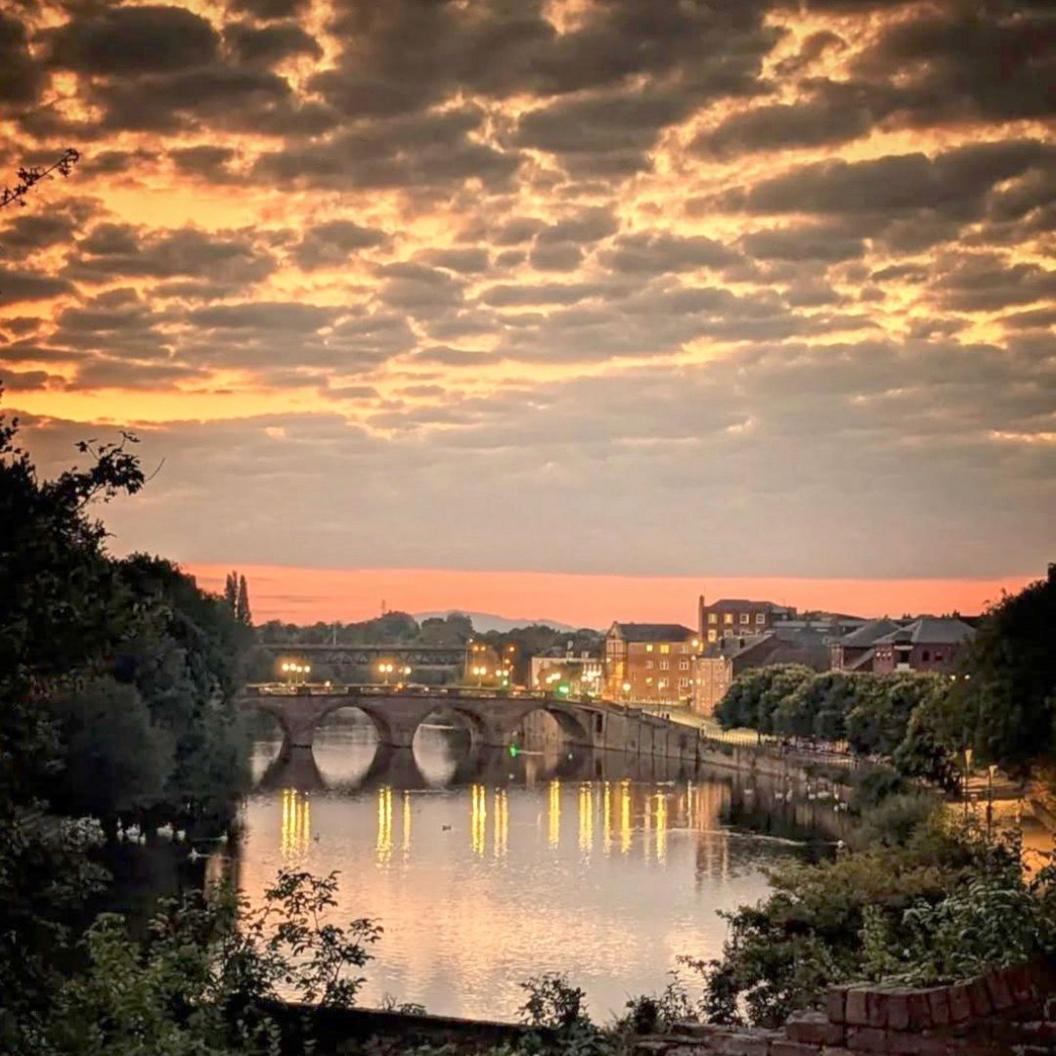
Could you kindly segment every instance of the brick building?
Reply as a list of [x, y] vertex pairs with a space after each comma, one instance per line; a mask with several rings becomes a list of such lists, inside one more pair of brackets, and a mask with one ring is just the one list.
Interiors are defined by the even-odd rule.
[[597, 651], [585, 650], [575, 651], [571, 641], [564, 647], [556, 647], [531, 658], [531, 673], [530, 688], [537, 690], [552, 690], [559, 685], [567, 685], [570, 695], [599, 694], [603, 686], [604, 676], [602, 655]]
[[707, 605], [703, 594], [698, 601], [698, 624], [701, 640], [706, 643], [716, 643], [724, 636], [758, 634], [769, 630], [776, 622], [794, 617], [795, 609], [778, 605], [769, 601], [753, 601], [745, 599], [722, 599]]
[[887, 617], [868, 621], [862, 626], [846, 634], [831, 644], [830, 666], [834, 670], [853, 672], [871, 672], [873, 668], [876, 643], [881, 639], [897, 631], [902, 627], [902, 623]]
[[788, 663], [802, 664], [819, 672], [828, 669], [831, 643], [840, 636], [841, 624], [828, 621], [787, 620], [775, 623], [771, 629], [758, 634], [746, 635], [731, 634], [706, 644], [703, 653], [694, 661], [694, 681], [693, 710], [702, 715], [710, 717], [735, 678], [742, 672], [751, 668]]
[[609, 699], [618, 700], [660, 701], [671, 703], [691, 700], [693, 691], [693, 658], [702, 645], [698, 632], [678, 624], [647, 624], [614, 622], [607, 633], [604, 646], [605, 692]]
[[875, 643], [872, 670], [878, 673], [905, 671], [926, 671], [949, 672], [955, 668], [962, 648], [975, 636], [975, 629], [957, 617], [922, 617], [879, 638]]

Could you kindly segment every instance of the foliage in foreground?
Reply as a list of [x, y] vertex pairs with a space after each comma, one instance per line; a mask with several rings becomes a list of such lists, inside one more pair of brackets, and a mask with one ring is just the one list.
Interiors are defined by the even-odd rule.
[[[299, 1000], [322, 1008], [351, 1006], [363, 979], [357, 972], [370, 960], [369, 948], [381, 931], [367, 920], [357, 920], [344, 927], [325, 921], [335, 906], [336, 875], [318, 879], [307, 873], [283, 872], [265, 895], [264, 906], [255, 910], [227, 887], [165, 903], [153, 919], [145, 944], [131, 938], [122, 917], [107, 913], [97, 918], [82, 939], [88, 967], [60, 987], [52, 1010], [35, 1024], [34, 1050], [45, 1056], [190, 1056], [201, 1053], [229, 1054], [276, 1053], [283, 1047], [283, 1027], [268, 1014], [268, 1002], [282, 998]], [[301, 1026], [304, 1037], [311, 1038], [311, 1022]]]
[[1049, 865], [1030, 880], [1024, 876], [1018, 839], [1011, 833], [992, 838], [971, 822], [955, 822], [933, 807], [924, 813], [918, 800], [909, 810], [896, 799], [883, 802], [874, 816], [865, 818], [874, 838], [866, 849], [841, 852], [834, 861], [811, 865], [789, 862], [770, 871], [772, 893], [760, 903], [725, 915], [731, 928], [720, 960], [687, 962], [701, 973], [704, 980], [703, 1019], [775, 1026], [795, 1011], [818, 1004], [829, 984], [882, 979], [917, 985], [967, 978], [989, 968], [1021, 963], [1038, 954], [1056, 951], [1056, 866]]

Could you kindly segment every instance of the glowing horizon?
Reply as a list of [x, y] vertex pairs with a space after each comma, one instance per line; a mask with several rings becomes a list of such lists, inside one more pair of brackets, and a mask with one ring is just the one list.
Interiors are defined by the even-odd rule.
[[[247, 576], [254, 619], [258, 624], [274, 618], [293, 623], [356, 622], [379, 615], [383, 601], [387, 610], [417, 613], [453, 610], [486, 613], [506, 618], [549, 619], [579, 627], [606, 628], [612, 621], [675, 622], [696, 627], [698, 593], [713, 601], [723, 597], [745, 597], [790, 605], [800, 610], [825, 610], [869, 617], [952, 613], [978, 615], [1004, 591], [1014, 592], [1043, 574], [980, 580], [907, 580], [799, 579], [767, 577], [641, 577], [500, 571], [416, 569], [330, 569], [237, 565], [237, 570]], [[229, 566], [189, 563], [182, 566], [205, 589], [221, 593]]]

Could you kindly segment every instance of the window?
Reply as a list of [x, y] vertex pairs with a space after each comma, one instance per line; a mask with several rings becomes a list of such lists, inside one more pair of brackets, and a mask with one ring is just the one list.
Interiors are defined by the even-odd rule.
[[740, 613], [740, 624], [748, 624], [750, 621], [750, 613]]
[[766, 616], [764, 612], [760, 612], [755, 614], [755, 620], [756, 624], [764, 624], [766, 620]]
[[687, 653], [689, 650], [689, 646], [686, 644], [682, 644], [679, 651], [682, 653]]
[[645, 679], [645, 681], [647, 685], [651, 685], [653, 681], [652, 677], [650, 676]]
[[652, 660], [646, 660], [645, 663], [645, 668], [648, 670], [652, 670], [654, 665]]
[[684, 659], [679, 661], [679, 670], [689, 670], [690, 664], [689, 659]]
[[668, 685], [668, 681], [665, 679], [660, 679], [657, 685], [658, 690], [666, 689]]
[[691, 684], [691, 680], [684, 677], [679, 679], [679, 688], [685, 688]]
[[653, 644], [649, 643], [645, 645], [645, 651], [648, 652], [652, 652], [653, 650]]
[[669, 661], [666, 659], [661, 660], [659, 665], [661, 670], [669, 670]]
[[718, 637], [717, 630], [713, 629], [708, 629], [708, 642], [716, 642]]
[[718, 621], [718, 617], [717, 613], [709, 612], [708, 615], [708, 624], [716, 624]]
[[733, 613], [724, 613], [723, 623], [728, 625], [733, 623]]
[[670, 644], [660, 644], [659, 650], [661, 653], [666, 654], [670, 652]]
[[922, 653], [922, 661], [927, 662], [931, 659], [929, 650], [925, 649]]

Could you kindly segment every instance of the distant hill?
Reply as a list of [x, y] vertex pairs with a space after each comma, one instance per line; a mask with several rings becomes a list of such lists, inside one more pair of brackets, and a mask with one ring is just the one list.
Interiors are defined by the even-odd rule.
[[489, 631], [506, 632], [518, 627], [540, 624], [548, 626], [556, 630], [569, 632], [579, 629], [563, 622], [544, 618], [510, 618], [495, 614], [454, 609], [443, 611], [413, 613], [415, 619], [420, 622], [429, 618], [443, 618], [455, 614], [466, 616], [470, 618], [476, 631], [484, 633]]

